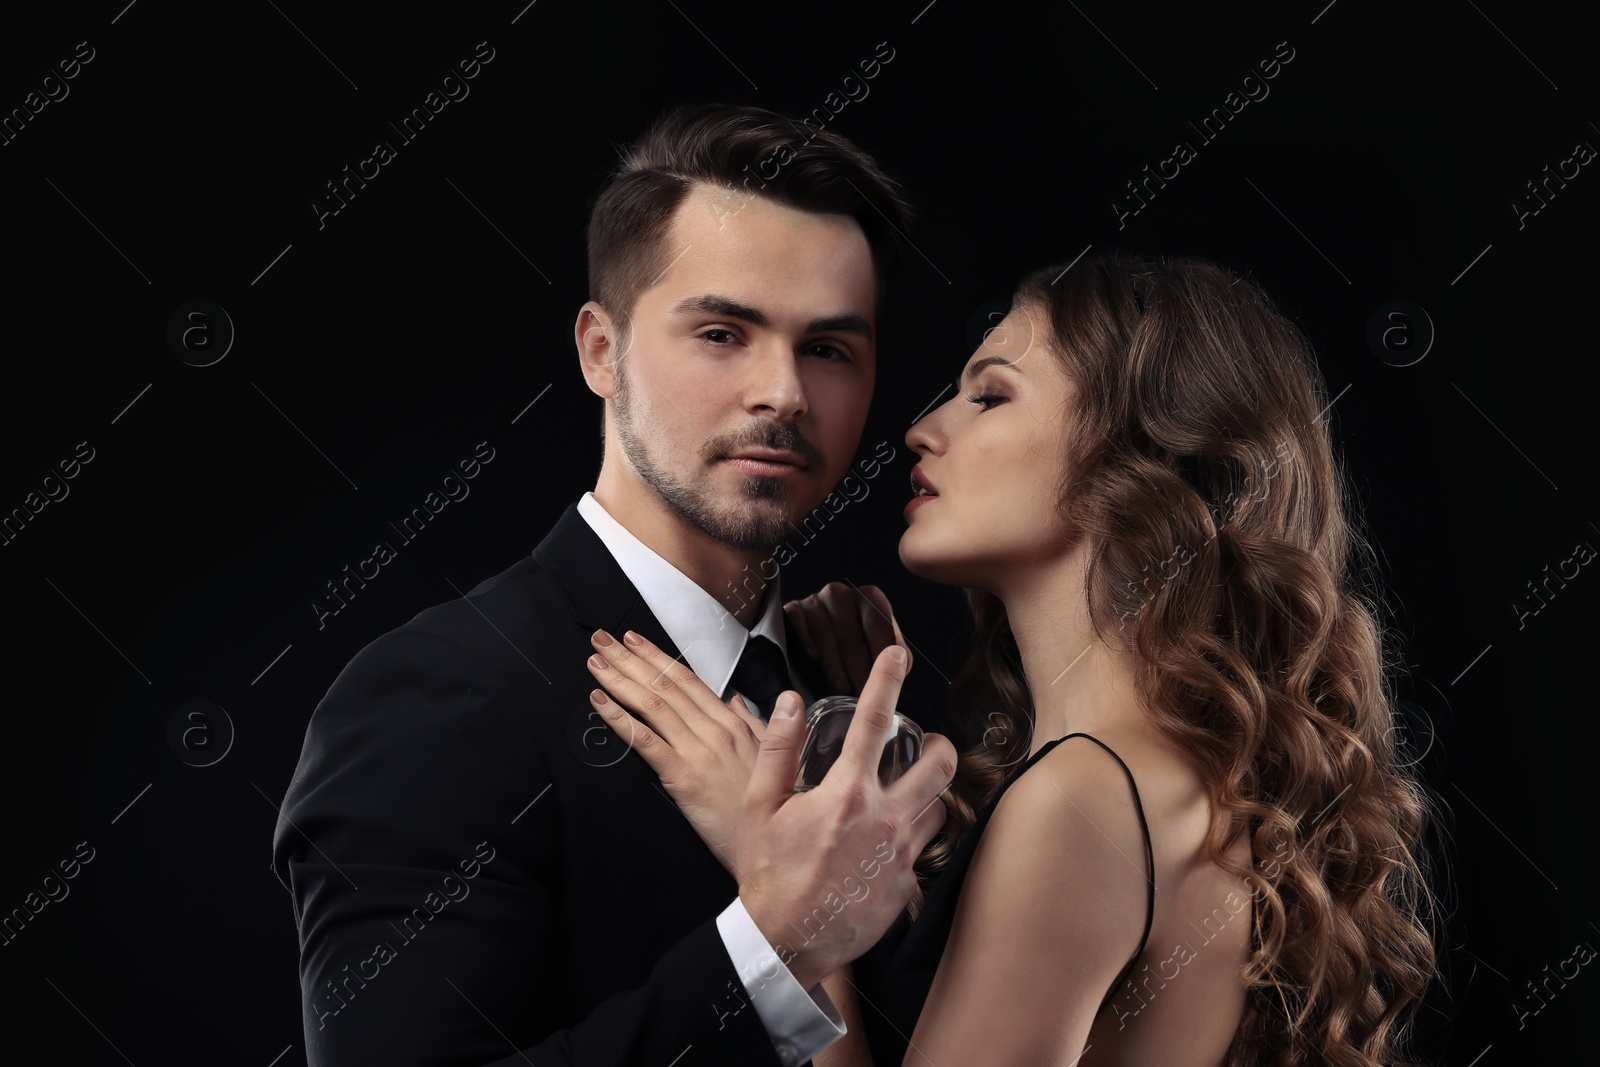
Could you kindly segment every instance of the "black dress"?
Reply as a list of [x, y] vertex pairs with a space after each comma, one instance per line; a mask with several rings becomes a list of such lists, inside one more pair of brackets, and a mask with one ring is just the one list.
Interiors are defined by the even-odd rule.
[[1050, 741], [1011, 774], [981, 810], [934, 885], [914, 923], [902, 917], [867, 955], [855, 961], [856, 983], [862, 999], [861, 1010], [875, 1067], [901, 1067], [951, 931], [960, 892], [979, 839], [1003, 793], [1021, 776], [1061, 742], [1073, 737], [1085, 737], [1113, 756], [1129, 779], [1145, 840], [1148, 888], [1145, 929], [1138, 948], [1099, 1005], [1102, 1012], [1128, 977], [1146, 945], [1153, 920], [1154, 894], [1154, 866], [1149, 831], [1135, 780], [1124, 761], [1113, 750], [1089, 734], [1075, 733]]

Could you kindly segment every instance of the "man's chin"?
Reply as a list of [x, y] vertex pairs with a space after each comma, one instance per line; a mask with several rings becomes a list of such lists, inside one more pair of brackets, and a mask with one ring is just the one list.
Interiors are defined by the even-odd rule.
[[801, 481], [807, 476], [802, 472], [780, 476], [769, 476], [746, 473], [727, 461], [721, 461], [720, 465], [726, 467], [733, 478], [740, 506], [749, 507], [753, 503], [764, 501], [780, 501], [788, 512], [794, 509], [788, 502], [800, 491]]
[[795, 529], [787, 503], [771, 498], [733, 500], [698, 524], [707, 535], [730, 547], [742, 550], [772, 551], [794, 534]]

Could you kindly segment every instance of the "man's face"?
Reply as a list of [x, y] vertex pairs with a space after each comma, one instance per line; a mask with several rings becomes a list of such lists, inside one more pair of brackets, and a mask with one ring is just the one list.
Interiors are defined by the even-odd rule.
[[665, 273], [641, 293], [634, 309], [627, 349], [616, 361], [613, 398], [616, 438], [642, 492], [653, 492], [681, 517], [719, 542], [743, 549], [770, 549], [790, 536], [789, 523], [814, 509], [848, 471], [863, 429], [875, 381], [875, 280], [868, 243], [855, 220], [843, 215], [819, 215], [697, 184], [679, 207], [669, 231]]

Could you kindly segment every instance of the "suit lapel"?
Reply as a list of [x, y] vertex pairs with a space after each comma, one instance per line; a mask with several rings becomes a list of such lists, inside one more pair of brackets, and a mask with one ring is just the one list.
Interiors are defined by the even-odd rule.
[[[680, 652], [602, 541], [572, 503], [532, 554], [554, 579], [567, 598], [574, 622], [587, 633], [602, 627], [619, 638], [626, 629], [633, 629], [674, 657], [682, 659]], [[782, 615], [789, 661], [796, 678], [813, 701], [832, 693], [817, 664], [808, 657], [786, 613]]]
[[573, 502], [532, 554], [567, 597], [573, 621], [587, 633], [602, 628], [619, 638], [628, 628], [637, 631], [670, 655], [681, 658], [681, 654], [626, 575]]

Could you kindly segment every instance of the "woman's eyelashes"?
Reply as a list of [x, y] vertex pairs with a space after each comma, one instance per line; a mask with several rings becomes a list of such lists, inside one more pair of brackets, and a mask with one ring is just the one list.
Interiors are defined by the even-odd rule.
[[980, 413], [989, 409], [1006, 399], [1003, 395], [991, 393], [965, 397], [968, 402], [979, 405]]

